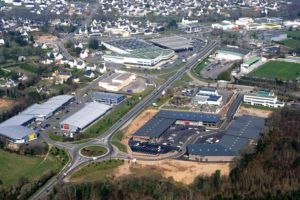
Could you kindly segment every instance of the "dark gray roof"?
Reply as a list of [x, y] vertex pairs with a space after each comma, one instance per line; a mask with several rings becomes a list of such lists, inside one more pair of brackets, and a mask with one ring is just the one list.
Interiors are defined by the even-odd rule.
[[261, 129], [263, 128], [265, 124], [265, 120], [264, 118], [251, 116], [243, 115], [245, 116], [241, 116], [234, 120], [229, 128], [226, 132], [225, 135], [229, 135], [242, 137], [244, 138], [255, 139], [259, 138], [260, 132], [261, 134]]
[[219, 122], [221, 116], [217, 115], [199, 113], [187, 112], [173, 111], [169, 111], [163, 110], [158, 113], [142, 127], [133, 135], [138, 136], [160, 137], [163, 133], [165, 131], [177, 120], [198, 121], [202, 121], [215, 123]]
[[237, 154], [239, 154], [240, 150], [246, 146], [249, 142], [249, 139], [247, 139], [239, 137], [232, 136], [226, 135], [224, 135], [221, 139], [218, 145], [222, 146], [228, 149], [229, 149]]
[[191, 144], [187, 146], [188, 153], [191, 154], [195, 155], [212, 156], [236, 156], [237, 154], [237, 153], [227, 148], [217, 144]]
[[215, 123], [219, 122], [221, 118], [220, 115], [210, 114], [199, 113], [191, 112], [172, 111], [171, 111], [163, 110], [156, 114], [160, 117], [173, 119], [180, 120], [200, 121]]
[[92, 94], [91, 92], [91, 97], [93, 100], [102, 99], [114, 99], [116, 100], [122, 97], [124, 97], [124, 95], [120, 94], [111, 93], [101, 92], [93, 92]]
[[145, 41], [131, 38], [129, 39], [125, 39], [115, 40], [107, 42], [106, 43], [124, 50], [132, 50], [136, 49], [145, 48], [153, 47], [153, 45], [146, 42]]
[[148, 136], [150, 137], [157, 138], [161, 136], [176, 120], [174, 119], [163, 118], [155, 116], [150, 120], [133, 135], [138, 136]]
[[251, 51], [248, 50], [239, 48], [231, 47], [224, 47], [219, 50], [224, 51], [236, 53], [246, 55]]

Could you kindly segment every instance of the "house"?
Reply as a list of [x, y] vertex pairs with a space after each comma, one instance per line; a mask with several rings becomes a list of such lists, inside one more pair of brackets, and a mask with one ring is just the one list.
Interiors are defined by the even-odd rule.
[[95, 64], [87, 64], [86, 66], [86, 70], [88, 70], [95, 71], [97, 67], [96, 66]]
[[60, 72], [57, 70], [55, 70], [53, 74], [54, 77], [56, 77], [56, 83], [62, 84], [66, 82], [72, 75], [72, 73], [70, 72]]
[[89, 50], [88, 49], [84, 49], [86, 50], [81, 51], [80, 56], [81, 59], [87, 58], [89, 56], [88, 52], [89, 54]]
[[0, 39], [0, 46], [3, 45], [5, 45], [5, 43], [4, 39]]
[[26, 61], [26, 57], [24, 56], [19, 56], [18, 59], [19, 62], [23, 62]]
[[91, 78], [95, 78], [95, 75], [93, 71], [91, 70], [87, 70], [85, 73], [85, 77]]
[[100, 64], [98, 67], [98, 71], [102, 74], [106, 73], [107, 69], [106, 70], [106, 65], [104, 64]]
[[75, 65], [77, 69], [83, 69], [87, 66], [86, 65], [84, 61], [78, 61], [76, 65]]

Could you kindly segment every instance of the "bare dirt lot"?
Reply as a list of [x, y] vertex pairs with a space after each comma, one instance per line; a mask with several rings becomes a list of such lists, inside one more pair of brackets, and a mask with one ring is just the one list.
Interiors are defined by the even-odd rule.
[[217, 170], [221, 170], [221, 175], [228, 175], [230, 170], [229, 163], [204, 163], [184, 161], [172, 160], [164, 160], [162, 161], [138, 161], [135, 163], [131, 163], [125, 162], [125, 164], [121, 166], [114, 170], [114, 177], [118, 178], [127, 175], [136, 175], [134, 176], [144, 175], [159, 174], [166, 178], [171, 177], [177, 182], [181, 182], [187, 184], [191, 184], [198, 175], [210, 175]]
[[255, 108], [248, 108], [244, 106], [240, 106], [240, 107], [237, 112], [237, 115], [250, 115], [258, 117], [262, 117], [266, 118], [270, 117], [270, 115], [274, 112], [270, 110], [263, 110]]
[[50, 35], [38, 35], [40, 36], [36, 36], [35, 41], [39, 42], [50, 41], [54, 41], [58, 38], [56, 36]]
[[4, 99], [0, 99], [0, 111], [2, 111], [2, 112], [10, 109], [15, 103], [13, 100]]

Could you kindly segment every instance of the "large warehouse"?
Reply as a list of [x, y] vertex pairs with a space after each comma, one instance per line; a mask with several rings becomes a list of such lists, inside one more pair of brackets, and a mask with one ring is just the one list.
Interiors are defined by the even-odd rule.
[[13, 126], [0, 126], [0, 136], [7, 138], [9, 140], [14, 143], [18, 144], [23, 143], [34, 140], [35, 139], [39, 136], [38, 135], [35, 131], [24, 126], [21, 126], [15, 125]]
[[133, 136], [133, 140], [140, 141], [158, 141], [162, 134], [163, 134], [174, 124], [188, 125], [197, 126], [204, 126], [215, 127], [220, 121], [220, 116], [218, 115], [198, 113], [189, 112], [169, 111], [164, 110], [159, 112], [150, 120], [142, 127], [135, 132]]
[[111, 91], [116, 92], [127, 86], [133, 82], [136, 78], [136, 75], [132, 73], [130, 73], [123, 71], [116, 71], [116, 72], [111, 74], [106, 78], [102, 80], [99, 82], [99, 86], [108, 91]]
[[103, 42], [103, 45], [114, 53], [104, 55], [103, 57], [106, 62], [110, 62], [127, 65], [127, 66], [131, 66], [147, 68], [159, 68], [159, 64], [163, 61], [169, 60], [171, 58], [175, 55], [175, 52], [169, 49], [160, 48], [146, 42], [146, 41], [130, 38], [131, 39], [112, 40], [114, 41]]
[[35, 117], [30, 115], [26, 115], [18, 114], [20, 115], [16, 115], [8, 119], [0, 124], [0, 127], [9, 126], [26, 126], [33, 122], [35, 119]]
[[91, 96], [92, 100], [97, 102], [104, 103], [110, 105], [117, 105], [122, 102], [122, 101], [126, 99], [126, 96], [121, 94], [112, 93], [100, 92], [94, 92], [90, 94], [92, 95]]
[[250, 142], [259, 138], [261, 131], [265, 124], [265, 119], [257, 117], [249, 116], [241, 116], [235, 119], [229, 128], [225, 133], [218, 143], [211, 144], [203, 143], [191, 144], [187, 146], [187, 150], [190, 160], [209, 162], [227, 162], [231, 161], [236, 157], [240, 155], [242, 149], [250, 143]]
[[216, 59], [225, 60], [233, 61], [238, 60], [243, 60], [250, 52], [250, 51], [243, 49], [235, 47], [224, 47], [218, 50], [217, 49], [216, 55]]
[[23, 115], [27, 115], [32, 116], [38, 121], [42, 121], [50, 117], [56, 112], [64, 106], [71, 102], [74, 98], [73, 96], [67, 95], [60, 95], [51, 98], [45, 102], [41, 104], [35, 104], [29, 107], [25, 110], [20, 113]]
[[158, 38], [150, 40], [150, 42], [151, 42], [156, 45], [160, 47], [170, 49], [176, 52], [180, 52], [189, 50], [193, 50], [192, 40], [191, 42], [191, 40], [184, 37], [178, 36], [172, 36], [168, 37]]
[[111, 109], [111, 106], [101, 103], [96, 102], [92, 102], [87, 104], [82, 108], [71, 116], [64, 120], [60, 123], [60, 126], [62, 130], [67, 131], [71, 133], [75, 133], [81, 131], [97, 120], [101, 117], [108, 111]]

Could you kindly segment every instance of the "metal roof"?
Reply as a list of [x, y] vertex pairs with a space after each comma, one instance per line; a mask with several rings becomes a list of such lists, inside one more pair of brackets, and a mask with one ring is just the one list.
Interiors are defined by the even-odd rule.
[[30, 134], [35, 133], [35, 131], [26, 127], [22, 126], [1, 126], [0, 129], [0, 135], [4, 136], [8, 138], [16, 140], [17, 139], [22, 139], [29, 135]]
[[21, 112], [21, 114], [26, 115], [30, 115], [38, 117], [45, 117], [50, 115], [62, 106], [73, 98], [73, 96], [67, 95], [60, 95], [51, 98], [45, 102], [40, 104], [35, 104], [29, 107], [25, 110]]
[[217, 144], [219, 145], [229, 149], [237, 154], [239, 153], [241, 149], [245, 147], [249, 142], [249, 139], [238, 137], [226, 135], [224, 135], [221, 139], [219, 143]]
[[135, 133], [134, 135], [137, 136], [146, 136], [156, 138], [160, 137], [176, 120], [174, 119], [163, 118], [155, 116], [136, 132]]
[[237, 153], [225, 147], [221, 146], [217, 144], [189, 144], [187, 147], [188, 153], [191, 154], [195, 155], [212, 156], [236, 156], [237, 154]]
[[215, 123], [219, 122], [221, 118], [220, 115], [212, 114], [208, 114], [191, 112], [173, 111], [161, 110], [157, 115], [160, 117], [173, 119], [180, 120], [200, 121], [206, 122]]
[[130, 38], [128, 39], [123, 39], [110, 41], [106, 42], [106, 43], [121, 49], [127, 51], [129, 51], [142, 48], [146, 48], [153, 47], [153, 45], [146, 42], [147, 41], [135, 39], [134, 38]]
[[99, 92], [95, 92], [91, 93], [91, 98], [95, 100], [100, 99], [111, 99], [118, 100], [120, 98], [124, 97], [125, 95], [113, 93]]
[[110, 108], [111, 110], [111, 106], [101, 103], [96, 102], [92, 102], [87, 104], [81, 109], [66, 119], [61, 122], [61, 124], [68, 124], [72, 126], [77, 127], [80, 129], [83, 129], [106, 113]]
[[199, 113], [188, 112], [172, 111], [162, 110], [159, 112], [150, 120], [142, 127], [136, 131], [134, 135], [139, 136], [160, 137], [163, 133], [165, 131], [177, 120], [201, 121], [215, 123], [219, 122], [220, 118], [220, 115], [215, 115]]
[[261, 132], [261, 131], [265, 124], [265, 119], [260, 117], [257, 117], [245, 115], [240, 117], [239, 117], [233, 121], [231, 125], [227, 131], [226, 130], [225, 135], [237, 136], [245, 138], [254, 139], [258, 139]]
[[160, 46], [171, 49], [175, 51], [186, 49], [192, 49], [193, 47], [191, 40], [184, 37], [178, 36], [172, 36], [168, 37], [158, 38], [150, 40], [153, 43], [159, 46]]
[[251, 51], [244, 49], [232, 47], [224, 47], [216, 51], [219, 52], [224, 52], [228, 53], [235, 54], [242, 56], [246, 55]]
[[34, 120], [35, 117], [30, 115], [25, 115], [19, 114], [21, 115], [16, 115], [8, 119], [0, 124], [0, 127], [6, 126], [10, 126], [23, 125], [29, 122], [30, 121]]

